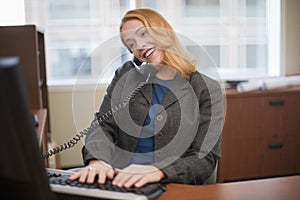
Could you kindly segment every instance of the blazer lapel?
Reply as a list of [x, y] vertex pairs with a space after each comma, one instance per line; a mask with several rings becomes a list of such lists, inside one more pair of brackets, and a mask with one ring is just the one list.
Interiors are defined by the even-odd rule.
[[144, 85], [142, 89], [141, 90], [142, 95], [144, 96], [147, 101], [147, 102], [150, 106], [152, 98], [152, 85], [153, 84], [149, 83], [145, 85]]
[[174, 79], [169, 87], [169, 90], [166, 95], [164, 99], [162, 104], [165, 109], [166, 109], [170, 106], [175, 102], [180, 100], [183, 97], [188, 94], [188, 91], [189, 83], [187, 80], [177, 73]]
[[[164, 98], [163, 103], [162, 101], [162, 106], [166, 109], [170, 106], [175, 102], [179, 100], [190, 92], [188, 92], [189, 85], [190, 85], [188, 81], [178, 73], [176, 73], [176, 74], [173, 81], [171, 83], [169, 87], [168, 85], [169, 90]], [[150, 82], [143, 86], [143, 87], [140, 91], [141, 93], [147, 101], [148, 104], [151, 105], [152, 95], [152, 82], [150, 77]]]

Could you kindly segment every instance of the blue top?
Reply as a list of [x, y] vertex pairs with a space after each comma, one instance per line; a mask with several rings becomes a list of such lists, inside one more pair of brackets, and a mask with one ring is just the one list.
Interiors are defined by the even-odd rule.
[[137, 164], [149, 164], [154, 162], [153, 154], [154, 152], [154, 126], [155, 118], [157, 111], [159, 108], [168, 90], [168, 87], [172, 80], [162, 80], [156, 77], [153, 78], [152, 91], [152, 97], [151, 106], [143, 125], [143, 126], [133, 157], [132, 163]]

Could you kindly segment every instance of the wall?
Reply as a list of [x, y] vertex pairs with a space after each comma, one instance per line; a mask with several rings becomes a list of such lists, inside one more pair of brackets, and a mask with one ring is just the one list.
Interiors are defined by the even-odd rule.
[[300, 16], [300, 1], [298, 0], [285, 0], [285, 18], [286, 16], [285, 25], [285, 45], [283, 48], [285, 56], [285, 59], [283, 59], [284, 63], [283, 64], [285, 67], [285, 74], [288, 75], [300, 74], [300, 20], [299, 22]]
[[[78, 87], [74, 88], [71, 86], [66, 86], [62, 87], [56, 86], [51, 86], [49, 89], [49, 99], [50, 115], [51, 135], [54, 145], [55, 146], [67, 142], [75, 136], [78, 132], [83, 130], [89, 126], [94, 114], [98, 109], [102, 100], [107, 85], [103, 85], [97, 88], [87, 85], [89, 86]], [[65, 151], [59, 154], [61, 167], [65, 168], [82, 165], [81, 149], [83, 145], [83, 139], [79, 143], [72, 148]]]

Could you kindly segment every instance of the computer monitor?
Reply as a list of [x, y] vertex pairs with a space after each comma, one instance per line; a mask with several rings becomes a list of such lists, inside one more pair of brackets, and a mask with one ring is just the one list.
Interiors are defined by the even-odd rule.
[[29, 105], [29, 101], [26, 92], [21, 70], [19, 67], [19, 59], [16, 57], [0, 57], [0, 141], [0, 156], [1, 160], [0, 169], [0, 183], [1, 199], [12, 199], [49, 200], [56, 199], [55, 195], [51, 190], [48, 181], [46, 171], [39, 147], [33, 120]]

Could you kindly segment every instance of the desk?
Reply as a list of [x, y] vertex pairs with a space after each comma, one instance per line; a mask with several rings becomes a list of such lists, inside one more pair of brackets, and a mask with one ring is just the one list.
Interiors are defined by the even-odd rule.
[[235, 182], [231, 183], [225, 183], [212, 185], [196, 186], [176, 184], [167, 184], [167, 191], [162, 194], [157, 200], [173, 200], [177, 199], [184, 200], [300, 200], [300, 176], [291, 176], [289, 177], [276, 178], [268, 179], [264, 179], [252, 181]]

